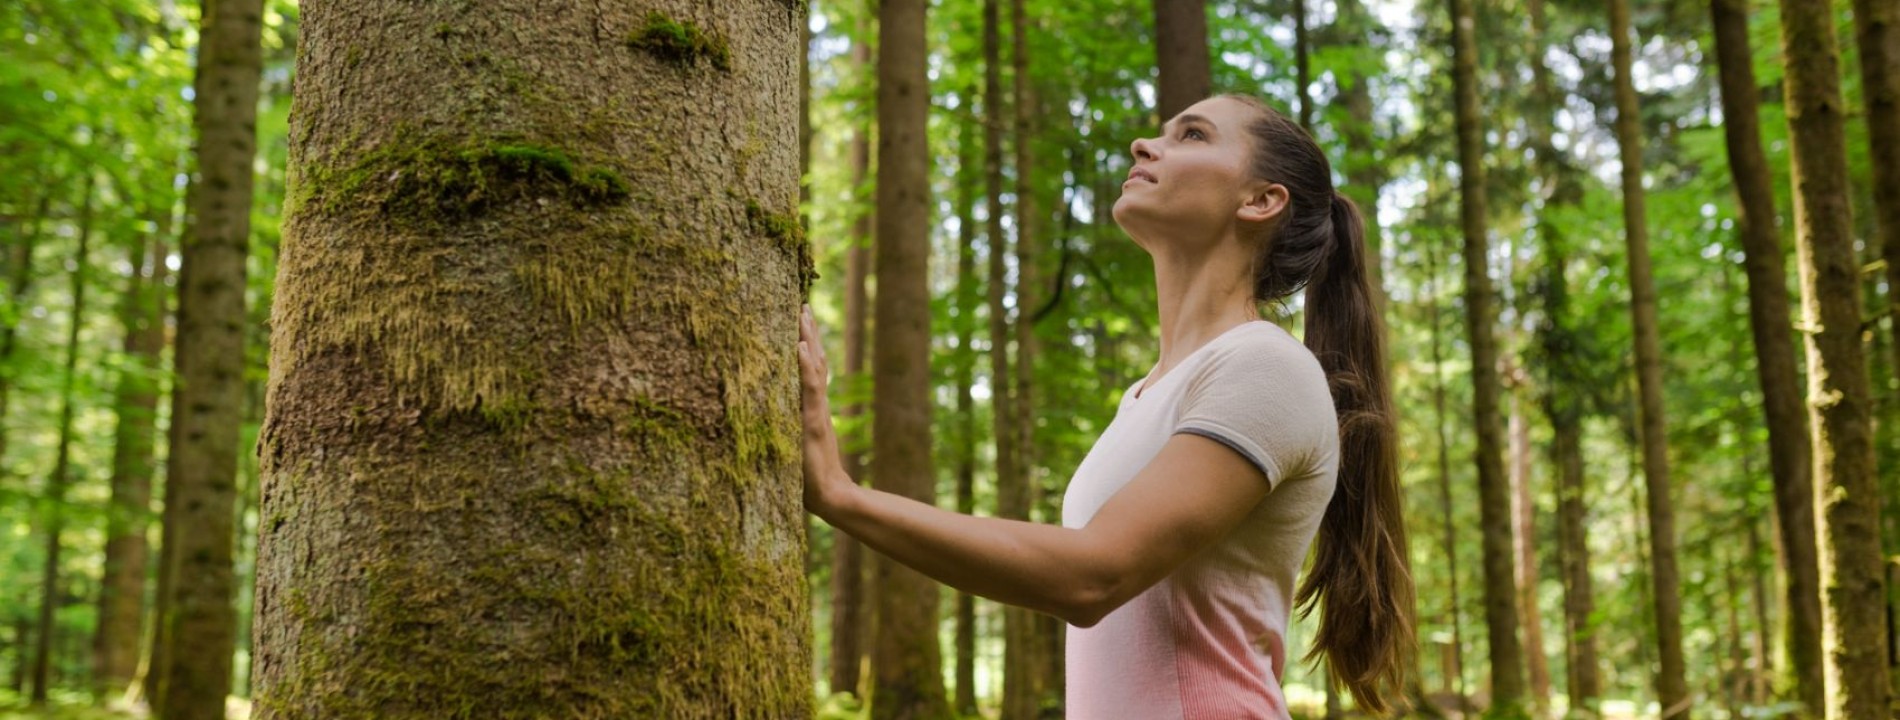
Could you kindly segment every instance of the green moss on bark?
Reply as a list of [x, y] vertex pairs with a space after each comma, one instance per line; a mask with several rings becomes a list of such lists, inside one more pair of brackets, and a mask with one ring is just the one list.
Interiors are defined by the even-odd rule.
[[772, 241], [774, 247], [796, 267], [802, 296], [808, 297], [812, 282], [819, 277], [812, 257], [810, 245], [800, 218], [794, 213], [775, 213], [767, 210], [756, 201], [748, 200], [746, 204], [747, 219], [752, 228]]
[[629, 197], [631, 187], [615, 170], [601, 165], [582, 166], [560, 149], [513, 141], [482, 142], [444, 137], [416, 139], [402, 134], [341, 168], [327, 163], [300, 178], [291, 203], [297, 208], [314, 201], [326, 212], [341, 212], [356, 206], [378, 206], [388, 219], [428, 227], [465, 219], [502, 203], [532, 197], [559, 197], [580, 206], [609, 203]]
[[704, 30], [691, 21], [678, 20], [657, 11], [648, 14], [644, 25], [628, 38], [629, 46], [649, 53], [665, 61], [680, 66], [691, 66], [703, 60], [719, 71], [730, 72], [732, 68], [731, 52], [724, 37], [714, 32]]

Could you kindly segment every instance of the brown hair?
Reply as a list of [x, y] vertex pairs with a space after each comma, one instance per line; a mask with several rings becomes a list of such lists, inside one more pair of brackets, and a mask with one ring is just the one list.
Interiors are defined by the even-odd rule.
[[1381, 716], [1393, 710], [1393, 694], [1401, 694], [1414, 650], [1414, 596], [1401, 508], [1403, 500], [1398, 478], [1395, 420], [1385, 370], [1384, 326], [1366, 272], [1363, 220], [1355, 204], [1334, 189], [1329, 161], [1306, 130], [1256, 98], [1226, 94], [1260, 111], [1249, 129], [1254, 145], [1252, 171], [1257, 178], [1285, 186], [1290, 201], [1255, 259], [1253, 294], [1258, 302], [1282, 301], [1305, 289], [1305, 343], [1326, 371], [1339, 423], [1340, 440], [1336, 490], [1317, 533], [1314, 562], [1295, 595], [1302, 618], [1320, 608], [1320, 627], [1306, 660], [1323, 657], [1330, 671], [1329, 682], [1348, 688], [1360, 708]]

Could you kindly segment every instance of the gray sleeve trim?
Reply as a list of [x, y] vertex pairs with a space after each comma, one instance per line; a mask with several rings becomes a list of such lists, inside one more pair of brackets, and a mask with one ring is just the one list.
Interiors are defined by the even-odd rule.
[[1175, 434], [1188, 434], [1207, 438], [1231, 449], [1259, 469], [1267, 480], [1270, 488], [1277, 485], [1278, 479], [1275, 466], [1247, 449], [1240, 443], [1225, 435], [1206, 428], [1193, 426], [1184, 426], [1176, 429]]

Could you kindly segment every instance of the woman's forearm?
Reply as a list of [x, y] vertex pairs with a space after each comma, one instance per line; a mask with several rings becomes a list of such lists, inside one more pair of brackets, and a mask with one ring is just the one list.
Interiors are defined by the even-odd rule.
[[1008, 604], [1030, 608], [1081, 626], [1091, 625], [1107, 610], [1101, 607], [1113, 585], [1112, 571], [1090, 551], [1086, 531], [1036, 523], [966, 515], [945, 510], [902, 496], [844, 482], [830, 484], [835, 489], [814, 511], [827, 522], [888, 557], [956, 589]]

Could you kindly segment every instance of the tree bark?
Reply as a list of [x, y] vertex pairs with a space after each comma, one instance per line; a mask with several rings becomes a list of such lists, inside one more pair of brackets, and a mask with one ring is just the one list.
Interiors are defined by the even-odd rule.
[[1787, 59], [1785, 94], [1791, 128], [1795, 226], [1809, 384], [1808, 393], [1822, 614], [1826, 717], [1836, 720], [1869, 720], [1888, 717], [1887, 636], [1878, 495], [1866, 363], [1862, 349], [1858, 269], [1854, 249], [1845, 154], [1839, 59], [1831, 5], [1823, 0], [1780, 0], [1783, 51]]
[[114, 397], [119, 419], [115, 433], [111, 492], [97, 626], [93, 647], [95, 688], [102, 693], [123, 690], [136, 674], [141, 643], [144, 639], [143, 616], [146, 577], [149, 566], [147, 531], [151, 510], [154, 449], [159, 374], [164, 340], [167, 239], [171, 226], [171, 207], [155, 213], [156, 231], [149, 243], [139, 242], [122, 314], [125, 331], [124, 348], [129, 366], [121, 371]]
[[[1011, 375], [1005, 380], [1013, 386], [1008, 423], [1014, 438], [1014, 476], [1009, 487], [998, 486], [998, 517], [1031, 521], [1036, 501], [1033, 381], [1035, 348], [1034, 313], [1039, 302], [1040, 280], [1037, 268], [1036, 227], [1039, 223], [1034, 184], [1034, 128], [1031, 117], [1036, 110], [1027, 45], [1028, 24], [1023, 0], [1010, 0], [1013, 87], [1011, 111], [1014, 145], [1014, 220], [1017, 281], [1015, 287], [1015, 356]], [[1006, 647], [1004, 693], [1001, 716], [1005, 720], [1030, 720], [1039, 716], [1047, 686], [1044, 674], [1046, 652], [1035, 611], [1007, 605], [1004, 609]]]
[[1451, 0], [1454, 37], [1454, 78], [1459, 155], [1461, 210], [1466, 285], [1465, 322], [1472, 354], [1473, 416], [1476, 439], [1476, 464], [1479, 483], [1485, 587], [1484, 592], [1489, 644], [1493, 712], [1513, 712], [1524, 700], [1524, 673], [1513, 569], [1509, 486], [1502, 465], [1502, 440], [1492, 286], [1488, 271], [1488, 214], [1483, 165], [1484, 149], [1477, 90], [1474, 18], [1470, 0]]
[[[1000, 0], [985, 0], [983, 7], [983, 33], [985, 82], [983, 111], [988, 254], [988, 288], [990, 379], [993, 435], [995, 444], [996, 515], [1003, 518], [1026, 519], [1030, 504], [1020, 462], [1023, 456], [1014, 395], [1017, 390], [1009, 352], [1012, 331], [1005, 299], [1008, 295], [1006, 264], [1009, 243], [1003, 229], [1003, 124], [1015, 120], [1007, 113], [1002, 82], [1001, 13]], [[1002, 716], [1011, 720], [1033, 716], [1033, 695], [1026, 682], [1034, 664], [1026, 651], [1031, 641], [1027, 611], [1012, 607], [1003, 607], [1004, 645]], [[1018, 294], [1017, 310], [1023, 308]]]
[[89, 174], [84, 182], [77, 231], [77, 248], [70, 286], [72, 306], [61, 380], [61, 407], [58, 423], [55, 464], [46, 484], [43, 500], [43, 524], [46, 536], [35, 652], [32, 673], [33, 688], [30, 699], [34, 706], [43, 706], [47, 702], [52, 678], [50, 673], [56, 635], [56, 613], [62, 597], [59, 567], [65, 518], [65, 496], [71, 484], [71, 453], [80, 329], [85, 316], [85, 291], [93, 208], [94, 182]]
[[1308, 24], [1308, 12], [1305, 0], [1292, 0], [1291, 11], [1293, 16], [1295, 43], [1294, 41], [1296, 94], [1298, 104], [1297, 121], [1301, 127], [1311, 133], [1313, 128], [1313, 101], [1310, 86], [1312, 81], [1310, 67], [1311, 42]]
[[[929, 359], [931, 310], [928, 287], [930, 162], [926, 131], [930, 95], [926, 73], [926, 0], [885, 0], [879, 5], [877, 219], [875, 328], [872, 478], [876, 487], [928, 503], [935, 501], [935, 476], [933, 472]], [[874, 592], [878, 627], [872, 652], [876, 686], [871, 697], [871, 715], [875, 720], [944, 717], [948, 715], [937, 634], [939, 586], [932, 579], [882, 557], [876, 564]]]
[[234, 487], [244, 365], [245, 287], [256, 140], [255, 119], [262, 63], [262, 0], [211, 0], [204, 9], [195, 86], [194, 123], [201, 186], [192, 195], [190, 231], [181, 248], [178, 323], [174, 357], [177, 378], [172, 397], [173, 442], [167, 459], [168, 504], [176, 503], [176, 524], [160, 558], [172, 572], [166, 634], [172, 645], [159, 672], [162, 690], [153, 707], [166, 720], [221, 720], [231, 681], [237, 617], [233, 607]]
[[[1532, 486], [1531, 449], [1529, 421], [1520, 396], [1525, 390], [1520, 387], [1510, 388], [1508, 430], [1511, 460], [1510, 480], [1513, 492], [1513, 530], [1516, 556], [1515, 573], [1532, 705], [1539, 717], [1546, 714], [1549, 706], [1550, 676], [1543, 649], [1542, 622], [1537, 590], [1538, 578], [1536, 531], [1536, 506]], [[1514, 376], [1522, 373], [1512, 357], [1505, 360]]]
[[1154, 0], [1157, 67], [1157, 110], [1161, 121], [1165, 121], [1212, 93], [1212, 84], [1205, 0]]
[[705, 4], [490, 0], [449, 3], [337, 0], [304, 6], [289, 150], [291, 184], [274, 309], [267, 413], [259, 444], [262, 471], [254, 671], [258, 718], [809, 717], [813, 711], [803, 512], [799, 491], [795, 319], [812, 267], [797, 211], [797, 75], [802, 4], [773, 2]]
[[1628, 0], [1611, 0], [1609, 4], [1617, 113], [1616, 128], [1620, 150], [1624, 213], [1641, 427], [1640, 440], [1642, 448], [1652, 569], [1653, 599], [1660, 663], [1656, 684], [1663, 720], [1689, 717], [1693, 699], [1688, 692], [1682, 644], [1680, 585], [1676, 561], [1675, 528], [1662, 383], [1662, 366], [1655, 291], [1648, 245], [1645, 192], [1642, 183], [1644, 155], [1636, 95], [1631, 76], [1631, 33]]
[[[855, 192], [870, 179], [871, 140], [868, 132], [858, 128], [851, 136], [851, 157], [854, 222], [846, 256], [844, 362], [845, 386], [853, 391], [853, 399], [841, 410], [844, 417], [856, 420], [864, 414], [857, 390], [867, 385], [863, 382], [869, 334], [867, 320], [869, 310], [868, 279], [872, 259], [871, 242], [873, 211], [856, 202]], [[867, 654], [862, 635], [868, 624], [864, 615], [865, 576], [862, 545], [849, 535], [838, 531], [834, 536], [834, 564], [832, 580], [831, 657], [831, 691], [859, 693], [861, 686], [860, 669]], [[863, 424], [853, 422], [860, 435], [845, 439], [842, 461], [847, 474], [861, 484], [865, 479]], [[860, 40], [851, 48], [854, 65], [872, 72], [872, 51], [868, 40]]]
[[1900, 381], [1900, 5], [1888, 0], [1855, 0], [1854, 13], [1870, 152], [1868, 164], [1872, 167], [1874, 210], [1886, 268], [1893, 356], [1892, 369]]
[[[979, 180], [981, 161], [981, 140], [975, 137], [969, 123], [959, 124], [958, 144], [958, 166], [955, 178], [958, 221], [958, 244], [956, 286], [957, 388], [956, 511], [968, 515], [975, 514], [975, 480], [977, 461], [975, 410], [972, 390], [978, 353], [973, 346], [977, 306], [976, 229], [975, 224], [976, 184]], [[975, 596], [958, 592], [955, 619], [955, 689], [954, 709], [959, 715], [972, 716], [978, 714], [975, 683], [975, 645], [976, 633]]]
[[1426, 275], [1430, 282], [1429, 303], [1432, 372], [1432, 394], [1440, 506], [1439, 510], [1444, 532], [1441, 549], [1447, 561], [1448, 593], [1445, 610], [1446, 622], [1452, 632], [1452, 642], [1444, 656], [1447, 690], [1455, 692], [1461, 712], [1467, 701], [1463, 672], [1464, 667], [1457, 554], [1458, 545], [1452, 491], [1445, 386], [1442, 370], [1444, 366], [1443, 347], [1440, 319], [1441, 297], [1436, 246], [1427, 242], [1424, 252], [1426, 260]]
[[[1379, 221], [1378, 202], [1386, 178], [1379, 154], [1369, 76], [1359, 69], [1362, 65], [1356, 64], [1339, 86], [1340, 100], [1345, 106], [1347, 122], [1342, 132], [1347, 142], [1344, 169], [1348, 185], [1340, 190], [1351, 197], [1362, 211], [1368, 251], [1365, 258], [1369, 284], [1373, 289], [1376, 305], [1383, 313], [1387, 298], [1383, 280], [1382, 255], [1383, 235]], [[1362, 52], [1378, 53], [1369, 38], [1375, 23], [1359, 0], [1337, 0], [1338, 15], [1336, 36], [1366, 45]]]
[[1711, 0], [1711, 10], [1720, 76], [1725, 139], [1739, 206], [1740, 233], [1748, 282], [1749, 312], [1757, 373], [1763, 396], [1774, 497], [1786, 577], [1786, 644], [1795, 696], [1813, 713], [1823, 708], [1822, 635], [1811, 460], [1795, 356], [1786, 273], [1770, 173], [1760, 140], [1758, 87], [1754, 76], [1744, 0]]

